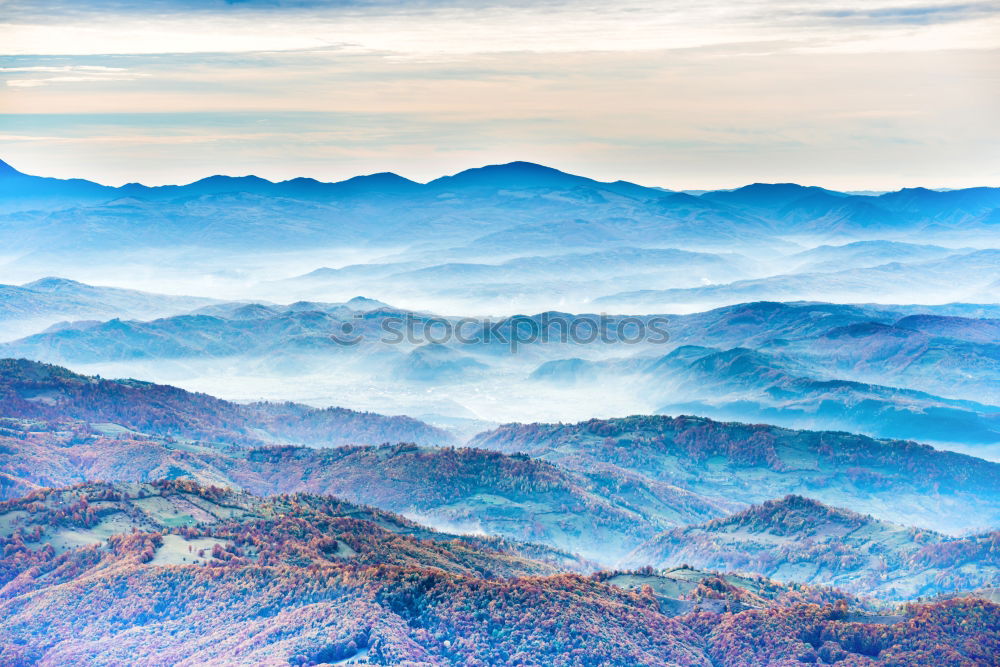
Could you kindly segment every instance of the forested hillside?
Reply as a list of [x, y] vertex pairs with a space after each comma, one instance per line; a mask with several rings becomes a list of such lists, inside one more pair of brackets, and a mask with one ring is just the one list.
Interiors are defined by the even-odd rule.
[[986, 530], [1000, 523], [1000, 465], [910, 441], [876, 439], [844, 432], [794, 430], [759, 424], [727, 423], [693, 416], [635, 416], [621, 419], [591, 420], [574, 424], [509, 424], [474, 437], [470, 445], [509, 453], [522, 452], [572, 470], [587, 470], [595, 467], [619, 469], [675, 485], [705, 496], [750, 504], [766, 501], [792, 493], [896, 522], [951, 532], [958, 530]]
[[948, 537], [935, 532], [890, 523], [795, 496], [757, 505], [737, 514], [703, 524], [675, 529], [653, 538], [628, 557], [627, 562], [663, 568], [686, 564], [707, 569], [759, 573], [775, 579], [830, 586], [856, 593], [896, 599], [914, 599], [956, 590], [972, 590], [993, 585], [1000, 577], [1000, 532], [994, 531], [970, 537]]
[[[971, 598], [914, 606], [879, 617], [857, 600], [805, 588], [787, 589], [759, 580], [728, 579], [689, 571], [652, 576], [648, 573], [542, 574], [550, 565], [514, 553], [510, 544], [404, 534], [410, 523], [323, 497], [289, 496], [265, 500], [183, 482], [144, 485], [94, 485], [33, 493], [24, 499], [0, 504], [0, 518], [6, 527], [0, 571], [0, 627], [6, 637], [0, 657], [6, 664], [86, 662], [100, 664], [155, 660], [194, 664], [225, 660], [261, 663], [309, 664], [361, 658], [377, 664], [673, 664], [738, 666], [778, 660], [805, 662], [846, 660], [851, 664], [988, 665], [999, 644], [1000, 606]], [[697, 610], [676, 616], [672, 611], [687, 600]], [[634, 592], [629, 577], [653, 581]]]
[[392, 417], [334, 407], [318, 409], [292, 403], [262, 403], [238, 404], [170, 386], [132, 380], [111, 380], [79, 375], [60, 367], [19, 359], [2, 359], [0, 363], [0, 415], [47, 420], [78, 420], [90, 423], [111, 423], [146, 434], [217, 442], [236, 445], [256, 445], [279, 442], [293, 442], [323, 447], [349, 443], [377, 443], [407, 441], [437, 445], [453, 443], [453, 437], [441, 430], [409, 417]]

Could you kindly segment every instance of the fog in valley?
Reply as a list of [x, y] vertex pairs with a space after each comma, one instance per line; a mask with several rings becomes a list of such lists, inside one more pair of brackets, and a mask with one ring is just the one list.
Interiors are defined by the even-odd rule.
[[[988, 188], [941, 192], [918, 188], [882, 194], [855, 195], [783, 183], [693, 194], [620, 183], [603, 183], [527, 162], [471, 170], [424, 185], [383, 174], [332, 185], [215, 177], [177, 188], [72, 188], [18, 174], [24, 186], [4, 212], [6, 299], [1, 323], [3, 353], [63, 365], [79, 372], [160, 382], [237, 401], [289, 401], [417, 417], [466, 438], [498, 422], [572, 421], [647, 413], [690, 414], [803, 428], [838, 429], [991, 451], [1000, 442], [998, 312], [1000, 257], [995, 234], [1000, 195]], [[667, 335], [653, 341], [645, 329], [630, 341], [559, 340], [559, 332], [574, 321], [596, 322], [606, 313], [611, 331], [622, 318], [661, 316]], [[523, 326], [554, 314], [565, 321], [552, 339], [464, 341], [444, 330], [458, 324], [468, 332]], [[430, 336], [387, 342], [406, 316], [429, 327]], [[32, 187], [49, 193], [42, 206]]]

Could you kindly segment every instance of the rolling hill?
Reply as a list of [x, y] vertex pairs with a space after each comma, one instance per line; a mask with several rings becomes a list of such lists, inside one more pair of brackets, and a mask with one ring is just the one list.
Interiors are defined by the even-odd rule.
[[801, 587], [792, 589], [761, 580], [683, 570], [661, 573], [552, 574], [543, 551], [524, 545], [435, 534], [396, 517], [326, 497], [296, 495], [263, 499], [183, 482], [91, 486], [42, 491], [0, 505], [0, 628], [5, 637], [0, 658], [7, 663], [72, 663], [109, 664], [151, 660], [260, 663], [493, 664], [523, 662], [553, 664], [681, 664], [732, 667], [754, 661], [880, 660], [919, 666], [961, 661], [984, 665], [996, 642], [1000, 605], [969, 598], [913, 606], [903, 615], [875, 617], [851, 598]]
[[[667, 413], [683, 411], [725, 419], [760, 421], [801, 428], [826, 428], [864, 433], [876, 436], [981, 444], [1000, 442], [1000, 408], [972, 401], [949, 399], [917, 391], [853, 381], [820, 379], [809, 376], [804, 369], [791, 373], [786, 366], [798, 366], [757, 351], [739, 348], [724, 351], [687, 346], [678, 349], [650, 365], [646, 373], [652, 392], [659, 388], [661, 396], [670, 396], [658, 411]], [[872, 375], [893, 377], [883, 362]], [[936, 384], [945, 388], [947, 375], [937, 369]]]
[[[839, 361], [852, 353], [851, 341], [812, 345], [807, 341], [778, 341], [762, 347], [772, 353], [739, 347], [726, 350], [690, 345], [679, 346], [664, 356], [646, 356], [606, 361], [589, 361], [577, 358], [555, 360], [539, 365], [530, 377], [544, 385], [586, 391], [588, 387], [611, 382], [629, 382], [637, 393], [658, 403], [656, 412], [697, 414], [719, 419], [766, 422], [794, 428], [833, 429], [862, 433], [878, 437], [910, 438], [938, 442], [983, 445], [1000, 442], [1000, 409], [994, 405], [933, 395], [925, 392], [859, 381], [827, 378], [853, 377], [936, 387], [951, 393], [988, 399], [997, 397], [992, 381], [1000, 372], [993, 368], [994, 345], [980, 345], [981, 355], [973, 354], [975, 345], [938, 340], [932, 348], [918, 350], [913, 355], [882, 355], [859, 346], [857, 356], [864, 360], [852, 367]], [[881, 331], [890, 327], [869, 323], [849, 326], [852, 331], [871, 330]], [[833, 332], [823, 338], [840, 338]]]
[[349, 446], [321, 449], [291, 446], [247, 448], [150, 436], [113, 425], [72, 421], [52, 422], [7, 418], [0, 421], [0, 497], [12, 498], [42, 487], [62, 486], [95, 479], [146, 482], [159, 479], [193, 479], [203, 484], [246, 489], [261, 494], [304, 492], [329, 494], [404, 514], [426, 524], [452, 531], [505, 536], [557, 546], [610, 565], [647, 540], [667, 528], [721, 516], [736, 508], [723, 500], [713, 501], [665, 484], [615, 470], [597, 470], [587, 473], [572, 472], [539, 460], [475, 449], [429, 448], [404, 443], [374, 447]]
[[[620, 385], [613, 414], [661, 412], [699, 414], [719, 419], [766, 422], [796, 428], [856, 431], [877, 437], [908, 438], [959, 446], [989, 446], [1000, 441], [1000, 339], [994, 309], [960, 304], [940, 308], [812, 303], [752, 302], [689, 314], [653, 318], [553, 312], [507, 318], [440, 318], [430, 313], [399, 310], [378, 301], [359, 297], [340, 304], [306, 301], [283, 305], [239, 302], [209, 305], [187, 314], [147, 321], [117, 319], [63, 326], [0, 345], [0, 354], [59, 364], [86, 364], [90, 373], [115, 374], [132, 369], [158, 379], [218, 391], [214, 375], [237, 376], [228, 387], [272, 385], [274, 379], [310, 375], [309, 382], [291, 386], [292, 398], [360, 407], [369, 405], [356, 397], [358, 384], [382, 411], [504, 421], [537, 419], [529, 404], [540, 400], [552, 406], [547, 419], [579, 419], [593, 414], [561, 410], [576, 403], [602, 405], [600, 382]], [[599, 323], [603, 316], [607, 333], [641, 321], [648, 334], [635, 344], [620, 341], [616, 334], [588, 345], [580, 327], [572, 339], [565, 333], [574, 321]], [[520, 399], [503, 404], [507, 414], [499, 414], [495, 403], [481, 401], [483, 388], [502, 384]], [[449, 326], [463, 334], [430, 345]], [[237, 398], [261, 396], [246, 389], [228, 395]], [[441, 391], [428, 395], [427, 383], [435, 383]], [[513, 328], [520, 327], [517, 345], [511, 343]], [[530, 336], [530, 326], [550, 335]]]
[[118, 288], [94, 286], [63, 278], [48, 277], [20, 285], [0, 285], [0, 338], [9, 339], [35, 332], [65, 320], [95, 320], [116, 317], [146, 319], [184, 313], [214, 303], [214, 299], [157, 294]]
[[1000, 250], [988, 249], [930, 260], [904, 263], [892, 262], [872, 267], [847, 269], [828, 272], [789, 273], [708, 286], [659, 290], [651, 289], [617, 293], [595, 299], [595, 304], [633, 312], [668, 311], [682, 304], [696, 304], [700, 306], [724, 305], [750, 301], [827, 301], [845, 303], [869, 302], [896, 303], [914, 300], [916, 294], [923, 303], [939, 303], [950, 301], [974, 300], [1000, 277]]
[[[770, 426], [722, 423], [696, 417], [638, 417], [567, 424], [510, 424], [474, 437], [466, 450], [439, 446], [454, 444], [450, 435], [412, 419], [284, 404], [235, 404], [168, 386], [91, 378], [43, 364], [10, 360], [3, 363], [0, 411], [8, 420], [4, 437], [8, 497], [38, 485], [57, 486], [96, 478], [120, 480], [190, 477], [206, 483], [242, 487], [262, 494], [301, 491], [328, 493], [451, 526], [540, 541], [611, 564], [651, 535], [671, 527], [703, 522], [781, 495], [796, 493], [884, 519], [948, 531], [985, 529], [1000, 523], [999, 464], [908, 442], [876, 439], [839, 432], [796, 431]], [[435, 448], [410, 444], [358, 448], [360, 443], [411, 442], [418, 440]]]
[[292, 403], [268, 403], [238, 404], [168, 386], [133, 380], [109, 380], [75, 374], [63, 368], [18, 359], [2, 359], [0, 363], [0, 415], [47, 420], [76, 420], [88, 423], [110, 423], [145, 434], [244, 445], [295, 442], [323, 447], [347, 443], [411, 441], [432, 444], [449, 444], [454, 440], [446, 432], [409, 417], [392, 417], [337, 408], [318, 409]]
[[795, 266], [798, 272], [835, 272], [850, 268], [867, 268], [897, 262], [901, 263], [939, 259], [954, 254], [967, 254], [971, 249], [960, 250], [933, 245], [908, 243], [899, 241], [872, 240], [874, 241], [859, 241], [838, 246], [823, 245], [790, 256], [786, 259]]
[[944, 531], [987, 530], [1000, 523], [1000, 494], [997, 480], [1000, 465], [909, 441], [883, 440], [842, 432], [792, 430], [773, 426], [718, 422], [699, 417], [635, 416], [621, 419], [591, 420], [574, 424], [509, 424], [472, 438], [469, 445], [509, 453], [522, 452], [572, 470], [617, 469], [675, 486], [709, 499], [755, 504], [788, 494], [797, 494], [897, 523]]
[[742, 512], [704, 524], [675, 529], [654, 538], [631, 554], [626, 561], [637, 566], [674, 567], [683, 564], [714, 570], [752, 572], [777, 580], [835, 587], [846, 591], [899, 599], [934, 596], [948, 589], [966, 590], [992, 585], [1000, 578], [1000, 532], [971, 537], [949, 538], [932, 531], [911, 528], [828, 506], [799, 496], [791, 496], [754, 506]]

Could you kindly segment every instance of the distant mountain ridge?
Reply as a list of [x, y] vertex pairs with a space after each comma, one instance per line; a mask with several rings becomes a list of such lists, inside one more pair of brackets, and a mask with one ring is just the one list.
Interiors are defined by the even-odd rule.
[[149, 318], [180, 314], [218, 301], [210, 298], [168, 295], [119, 288], [95, 286], [64, 278], [50, 276], [20, 285], [0, 285], [0, 335], [12, 337], [41, 329], [61, 320], [101, 319], [111, 317]]
[[336, 182], [327, 182], [302, 177], [276, 182], [252, 175], [244, 176], [213, 175], [182, 185], [148, 186], [133, 182], [117, 188], [79, 179], [58, 179], [27, 175], [0, 160], [0, 200], [36, 202], [48, 197], [58, 202], [111, 200], [120, 197], [134, 197], [153, 200], [173, 199], [179, 197], [239, 193], [329, 201], [342, 197], [411, 194], [420, 191], [445, 192], [454, 188], [470, 188], [597, 187], [628, 196], [657, 197], [669, 192], [658, 188], [648, 188], [623, 181], [604, 183], [534, 163], [520, 161], [470, 169], [421, 184], [390, 172], [360, 175]]
[[787, 260], [803, 262], [797, 271], [817, 271], [834, 272], [852, 268], [867, 268], [898, 261], [902, 262], [923, 261], [942, 258], [946, 256], [974, 252], [972, 248], [961, 250], [926, 244], [918, 244], [895, 241], [859, 241], [838, 246], [824, 245], [790, 256]]
[[[361, 376], [393, 393], [405, 388], [425, 395], [429, 382], [450, 393], [453, 402], [441, 412], [434, 408], [380, 408], [384, 411], [466, 417], [477, 412], [461, 408], [469, 389], [497, 381], [514, 382], [531, 396], [566, 391], [582, 400], [591, 398], [603, 383], [622, 383], [623, 411], [698, 414], [719, 419], [773, 423], [794, 428], [846, 430], [875, 436], [947, 443], [991, 446], [1000, 441], [1000, 319], [958, 316], [946, 313], [1000, 314], [1000, 307], [987, 305], [917, 306], [850, 305], [810, 302], [751, 302], [695, 313], [656, 318], [667, 339], [654, 343], [653, 316], [605, 316], [608, 332], [629, 321], [643, 323], [648, 334], [637, 344], [595, 342], [588, 347], [562, 336], [570, 321], [596, 321], [602, 316], [553, 312], [497, 320], [492, 334], [485, 320], [463, 320], [398, 309], [377, 300], [359, 297], [336, 303], [306, 301], [287, 304], [232, 302], [204, 306], [186, 314], [148, 321], [119, 319], [58, 325], [21, 339], [0, 344], [0, 355], [59, 364], [93, 364], [89, 372], [118, 373], [121, 364], [141, 364], [186, 374], [238, 367], [255, 373], [330, 372], [330, 403], [355, 406], [351, 383], [335, 384], [336, 378]], [[549, 326], [549, 337], [532, 337], [512, 351], [509, 330], [520, 321]], [[443, 323], [462, 327], [462, 337], [427, 346]], [[411, 340], [395, 340], [390, 331], [401, 331], [405, 321], [415, 335]]]
[[[990, 292], [990, 285], [1000, 277], [1000, 249], [985, 249], [964, 253], [951, 253], [935, 258], [903, 263], [898, 261], [833, 271], [811, 271], [803, 273], [785, 273], [762, 278], [741, 280], [723, 284], [661, 290], [646, 289], [600, 297], [594, 300], [595, 305], [618, 308], [668, 310], [682, 304], [696, 304], [710, 306], [758, 300], [867, 302], [877, 295], [883, 302], [899, 302], [920, 293], [925, 303], [971, 300]], [[955, 276], [967, 277], [956, 285]]]
[[[390, 173], [372, 174], [330, 184], [303, 177], [275, 183], [255, 176], [211, 176], [188, 184], [150, 187], [134, 183], [116, 188], [86, 181], [50, 179], [23, 174], [10, 167], [0, 170], [0, 210], [21, 249], [54, 253], [58, 234], [74, 233], [78, 250], [165, 246], [197, 242], [212, 247], [240, 248], [268, 242], [272, 247], [313, 247], [317, 244], [373, 244], [390, 247], [419, 228], [422, 242], [453, 248], [469, 243], [468, 252], [484, 252], [483, 245], [523, 253], [540, 242], [584, 249], [652, 242], [659, 244], [686, 244], [694, 249], [751, 243], [782, 245], [781, 236], [822, 235], [833, 236], [893, 233], [912, 229], [989, 231], [1000, 204], [1000, 188], [974, 188], [942, 192], [916, 188], [876, 196], [848, 194], [793, 184], [755, 184], [732, 190], [707, 192], [697, 196], [621, 181], [603, 182], [525, 161], [470, 169], [421, 184]], [[268, 230], [247, 224], [252, 217], [284, 219], [281, 225]], [[110, 235], [106, 223], [116, 219], [117, 235]]]
[[[115, 187], [81, 179], [59, 179], [25, 174], [0, 159], [0, 197], [11, 199], [39, 194], [59, 197], [60, 190], [84, 196], [138, 196], [156, 199], [187, 195], [221, 194], [236, 192], [307, 198], [365, 194], [396, 194], [413, 192], [422, 187], [441, 192], [453, 188], [472, 188], [594, 187], [629, 196], [661, 198], [674, 192], [660, 187], [647, 187], [621, 180], [605, 182], [571, 174], [545, 165], [523, 161], [469, 168], [453, 175], [442, 176], [422, 184], [390, 172], [384, 172], [354, 176], [341, 181], [327, 182], [307, 177], [300, 177], [282, 181], [272, 181], [253, 175], [241, 176], [213, 175], [182, 185], [147, 186], [137, 182]], [[700, 199], [768, 211], [783, 208], [795, 201], [824, 196], [848, 200], [870, 199], [891, 210], [914, 210], [931, 201], [942, 210], [951, 204], [968, 211], [996, 208], [1000, 203], [1000, 188], [976, 187], [962, 189], [938, 190], [918, 187], [872, 195], [851, 194], [814, 186], [804, 186], [793, 183], [755, 183], [734, 189], [701, 191]]]

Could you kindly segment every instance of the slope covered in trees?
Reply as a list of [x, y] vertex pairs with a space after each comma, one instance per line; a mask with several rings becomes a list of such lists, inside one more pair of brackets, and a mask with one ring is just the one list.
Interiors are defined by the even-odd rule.
[[897, 526], [801, 498], [763, 504], [732, 516], [727, 508], [662, 483], [642, 486], [634, 479], [618, 479], [596, 472], [589, 476], [529, 457], [472, 449], [430, 449], [408, 444], [324, 449], [278, 447], [233, 451], [132, 435], [113, 437], [38, 423], [26, 424], [7, 420], [0, 428], [0, 494], [9, 499], [40, 488], [97, 479], [153, 481], [164, 477], [195, 479], [204, 484], [247, 489], [260, 494], [308, 492], [328, 494], [398, 512], [446, 531], [494, 535], [540, 543], [608, 565], [669, 567], [684, 563], [719, 570], [759, 573], [785, 581], [830, 585], [902, 599], [993, 585], [997, 577], [996, 532], [969, 538], [953, 538], [924, 529]]
[[239, 404], [169, 386], [131, 380], [111, 380], [79, 375], [60, 367], [19, 359], [2, 359], [0, 363], [0, 416], [50, 420], [74, 419], [92, 423], [114, 423], [143, 433], [244, 445], [256, 445], [272, 442], [293, 442], [318, 446], [330, 446], [348, 443], [370, 443], [411, 441], [423, 444], [449, 444], [454, 440], [448, 433], [412, 418], [403, 416], [394, 417], [333, 407], [318, 409], [292, 403], [267, 403]]
[[[397, 517], [323, 497], [298, 495], [264, 499], [182, 481], [153, 484], [93, 485], [37, 493], [0, 504], [2, 555], [0, 559], [0, 660], [6, 664], [115, 664], [154, 661], [178, 664], [236, 661], [246, 664], [312, 664], [364, 658], [375, 664], [480, 665], [508, 664], [583, 665], [607, 664], [729, 666], [845, 660], [843, 664], [988, 665], [1000, 642], [1000, 605], [968, 598], [911, 607], [879, 618], [851, 597], [693, 571], [578, 574], [550, 573], [553, 567], [510, 544], [435, 535]], [[677, 615], [667, 601], [691, 601], [693, 610]], [[622, 580], [631, 577], [652, 581], [637, 588]]]
[[[13, 498], [40, 487], [55, 487], [94, 480], [145, 481], [188, 478], [204, 484], [246, 489], [259, 494], [308, 492], [329, 494], [395, 512], [447, 531], [481, 533], [540, 543], [611, 566], [677, 565], [686, 562], [761, 573], [786, 580], [831, 583], [855, 589], [867, 581], [884, 593], [906, 598], [991, 585], [988, 575], [967, 571], [976, 563], [990, 562], [988, 531], [1000, 523], [1000, 465], [908, 442], [876, 440], [844, 433], [795, 431], [767, 426], [720, 423], [698, 418], [638, 417], [563, 425], [508, 425], [477, 437], [470, 448], [433, 447], [405, 444], [313, 448], [262, 443], [263, 429], [251, 428], [243, 406], [165, 386], [82, 377], [59, 368], [26, 362], [9, 362], [15, 371], [4, 382], [3, 407], [19, 417], [0, 417], [0, 498]], [[789, 547], [755, 561], [758, 547], [712, 561], [692, 533], [684, 539], [693, 557], [671, 556], [677, 549], [639, 551], [646, 560], [621, 560], [654, 536], [726, 516], [791, 492], [903, 524], [949, 531], [973, 530], [981, 536], [961, 545], [943, 537], [908, 544], [902, 552], [877, 553], [856, 534], [857, 553], [835, 565], [797, 565], [831, 542], [817, 539], [805, 522], [786, 541], [811, 540], [809, 548]], [[327, 412], [299, 406], [249, 406], [269, 418], [268, 429], [307, 440], [329, 426]], [[916, 546], [928, 546], [921, 558], [941, 563], [905, 566], [910, 579], [887, 576], [886, 571], [916, 555]], [[351, 413], [364, 427], [388, 418]], [[837, 542], [833, 551], [840, 553], [851, 546]], [[873, 531], [874, 538], [902, 532]], [[978, 549], [987, 555], [963, 555]]]
[[642, 565], [669, 567], [684, 563], [703, 568], [758, 573], [779, 580], [833, 586], [844, 590], [890, 598], [913, 599], [946, 591], [973, 589], [994, 584], [1000, 579], [1000, 535], [997, 531], [974, 537], [950, 538], [935, 532], [902, 526], [832, 507], [798, 496], [789, 496], [784, 499], [763, 503], [731, 516], [662, 533], [635, 551], [627, 560]]
[[523, 452], [573, 470], [616, 468], [689, 490], [704, 497], [754, 504], [792, 493], [888, 520], [951, 533], [964, 530], [983, 531], [1000, 524], [1000, 465], [909, 441], [877, 439], [843, 432], [793, 430], [767, 425], [719, 422], [699, 417], [637, 416], [619, 419], [591, 420], [574, 424], [508, 424], [473, 438], [469, 445], [506, 452]]
[[314, 448], [287, 446], [237, 449], [129, 433], [103, 433], [82, 422], [63, 423], [0, 419], [0, 497], [12, 498], [38, 487], [60, 486], [95, 479], [123, 481], [149, 481], [162, 478], [189, 478], [208, 484], [247, 489], [260, 494], [295, 492], [325, 493], [403, 513], [444, 529], [502, 535], [524, 540], [539, 541], [611, 563], [666, 528], [723, 515], [731, 509], [726, 503], [711, 502], [677, 488], [620, 473], [596, 471], [590, 474], [575, 473], [540, 460], [478, 449], [426, 448], [408, 444], [361, 447]]

